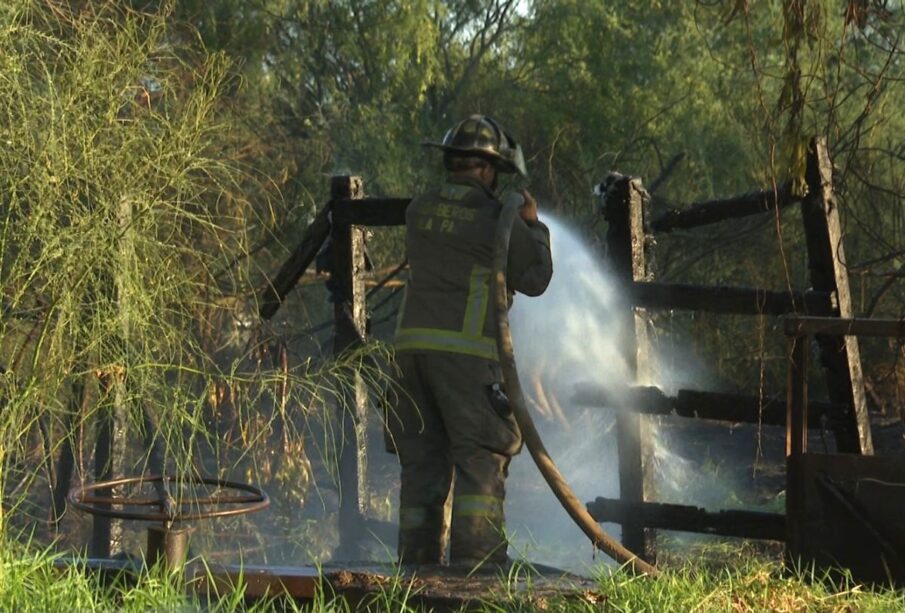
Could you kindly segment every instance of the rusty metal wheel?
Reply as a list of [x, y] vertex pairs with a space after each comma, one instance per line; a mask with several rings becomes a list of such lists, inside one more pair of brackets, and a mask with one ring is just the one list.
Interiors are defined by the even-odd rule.
[[[126, 477], [93, 483], [71, 489], [67, 501], [75, 508], [86, 513], [113, 518], [171, 523], [240, 515], [259, 511], [268, 507], [270, 503], [268, 495], [260, 488], [242, 483], [207, 477], [178, 477], [167, 475], [150, 475], [135, 477]], [[191, 496], [181, 500], [170, 496], [167, 488], [170, 484], [179, 488], [186, 485], [209, 486], [240, 493], [229, 495], [218, 495], [205, 497]], [[137, 485], [156, 484], [159, 495], [155, 497], [129, 497], [96, 495], [98, 491], [126, 485]], [[158, 511], [146, 510], [156, 506]]]

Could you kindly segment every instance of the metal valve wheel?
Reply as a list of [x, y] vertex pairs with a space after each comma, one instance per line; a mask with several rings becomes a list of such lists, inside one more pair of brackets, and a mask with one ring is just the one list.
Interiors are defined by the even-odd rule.
[[[166, 475], [127, 477], [94, 483], [75, 488], [69, 492], [68, 501], [74, 508], [90, 514], [122, 519], [169, 522], [188, 521], [245, 514], [262, 510], [270, 505], [269, 496], [261, 489], [248, 484], [207, 477], [178, 477]], [[167, 484], [187, 484], [213, 486], [223, 489], [238, 491], [245, 494], [227, 496], [195, 497], [180, 501], [168, 495], [165, 489]], [[125, 485], [138, 485], [147, 483], [157, 483], [165, 486], [159, 497], [134, 497], [98, 496], [95, 492]], [[158, 507], [158, 511], [144, 511], [127, 507]], [[213, 507], [205, 510], [199, 507]]]
[[[162, 559], [169, 567], [177, 567], [185, 560], [190, 529], [180, 526], [182, 522], [213, 518], [227, 517], [261, 511], [270, 505], [269, 496], [260, 488], [242, 483], [207, 477], [177, 477], [168, 475], [134, 476], [98, 482], [75, 488], [68, 494], [68, 502], [74, 508], [93, 515], [120, 519], [161, 522], [148, 528], [147, 543], [147, 558], [150, 564]], [[187, 485], [216, 487], [221, 490], [231, 490], [236, 493], [207, 496], [194, 496], [175, 498], [169, 492], [169, 484], [180, 488]], [[95, 493], [121, 486], [154, 484], [158, 495], [146, 497], [99, 495]]]

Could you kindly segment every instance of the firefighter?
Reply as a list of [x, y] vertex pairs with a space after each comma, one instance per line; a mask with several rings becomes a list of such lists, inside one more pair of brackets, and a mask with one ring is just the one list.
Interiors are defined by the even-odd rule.
[[[396, 357], [404, 393], [394, 412], [388, 416], [388, 434], [401, 462], [401, 481], [398, 555], [403, 564], [445, 564], [447, 543], [449, 564], [473, 567], [489, 562], [491, 569], [508, 561], [503, 509], [506, 480], [510, 459], [521, 450], [522, 437], [504, 393], [496, 346], [497, 318], [490, 284], [496, 225], [503, 205], [495, 192], [500, 172], [527, 175], [521, 147], [490, 117], [472, 114], [449, 130], [441, 143], [423, 143], [442, 150], [447, 181], [413, 199], [406, 212], [406, 246], [411, 272], [395, 339]], [[548, 228], [538, 220], [535, 200], [525, 189], [521, 193], [523, 203], [511, 233], [507, 272], [510, 291], [535, 296], [544, 292], [553, 273]]]

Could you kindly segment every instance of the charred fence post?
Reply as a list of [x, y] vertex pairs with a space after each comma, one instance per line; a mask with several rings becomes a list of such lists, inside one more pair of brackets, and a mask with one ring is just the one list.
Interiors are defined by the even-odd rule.
[[[648, 356], [647, 318], [644, 310], [632, 307], [630, 293], [634, 282], [647, 280], [643, 210], [646, 194], [640, 180], [621, 176], [607, 186], [605, 216], [609, 224], [607, 235], [607, 249], [611, 268], [621, 285], [625, 307], [621, 309], [623, 340], [621, 350], [632, 375], [640, 379], [646, 376]], [[620, 496], [623, 501], [638, 503], [653, 497], [652, 461], [649, 440], [649, 417], [632, 411], [617, 414]], [[647, 529], [638, 521], [627, 520], [622, 526], [622, 541], [627, 548], [653, 563], [656, 558], [655, 532]]]
[[801, 493], [802, 487], [800, 471], [801, 456], [807, 452], [808, 388], [808, 362], [809, 340], [807, 336], [795, 335], [789, 337], [789, 360], [787, 392], [786, 463], [786, 551], [787, 561], [792, 567], [797, 562], [792, 553], [800, 550], [800, 526], [802, 506]]
[[[339, 527], [340, 541], [336, 557], [354, 558], [363, 536], [363, 513], [368, 497], [366, 474], [367, 454], [365, 443], [365, 431], [367, 420], [367, 391], [362, 377], [356, 373], [351, 391], [345, 393], [340, 408], [339, 490]], [[362, 346], [367, 336], [367, 317], [363, 273], [366, 267], [365, 246], [365, 229], [360, 226], [333, 222], [330, 241], [331, 281], [334, 303], [334, 355], [338, 356]], [[331, 202], [364, 198], [362, 177], [346, 176], [334, 176], [331, 180]]]
[[[110, 401], [109, 406], [105, 400], [98, 404], [95, 456], [95, 480], [108, 481], [124, 469], [127, 446], [127, 419], [130, 401], [126, 385], [126, 370], [130, 360], [130, 340], [133, 335], [130, 304], [133, 290], [128, 282], [132, 260], [136, 257], [133, 203], [129, 197], [121, 197], [116, 212], [118, 230], [117, 257], [113, 259], [103, 291], [111, 295], [116, 306], [118, 333], [113, 344], [115, 364], [106, 372], [100, 373], [99, 383], [103, 398]], [[121, 521], [99, 515], [93, 517], [92, 556], [106, 558], [121, 551], [123, 541], [123, 525]], [[108, 497], [113, 492], [109, 490], [102, 490], [99, 495]]]
[[[94, 466], [94, 481], [107, 481], [113, 478], [113, 464], [114, 446], [113, 442], [115, 417], [113, 411], [102, 408], [98, 411], [96, 418], [96, 436]], [[110, 558], [112, 553], [111, 542], [113, 537], [111, 517], [96, 514], [92, 519], [92, 529], [89, 556], [95, 558]], [[106, 488], [99, 491], [100, 496], [109, 497], [113, 494], [110, 489]], [[110, 504], [99, 505], [104, 510], [110, 510]]]
[[[806, 176], [808, 192], [802, 201], [802, 216], [805, 230], [810, 278], [813, 290], [836, 295], [837, 317], [853, 318], [853, 311], [837, 201], [833, 189], [832, 168], [825, 137], [811, 139], [807, 157]], [[826, 372], [829, 397], [832, 402], [851, 406], [852, 423], [848, 434], [837, 434], [836, 441], [839, 452], [874, 454], [863, 379], [858, 339], [853, 336], [838, 337], [818, 335], [816, 339], [820, 350], [821, 363]]]
[[901, 510], [905, 497], [905, 474], [900, 460], [894, 456], [871, 456], [849, 453], [819, 453], [808, 449], [805, 425], [808, 419], [808, 370], [809, 336], [860, 336], [905, 339], [905, 321], [893, 319], [866, 319], [793, 315], [784, 318], [784, 332], [789, 340], [787, 458], [786, 519], [787, 546], [785, 556], [787, 565], [792, 569], [809, 568], [822, 575], [843, 577], [847, 580], [885, 585], [905, 582], [905, 563], [900, 552], [905, 551], [905, 531], [900, 529]]
[[77, 425], [80, 419], [86, 394], [84, 376], [79, 376], [70, 383], [70, 396], [68, 402], [68, 412], [64, 421], [65, 425], [64, 435], [60, 445], [61, 449], [57, 465], [53, 490], [51, 510], [51, 519], [54, 529], [57, 531], [66, 508], [66, 497], [72, 485], [72, 479], [75, 467], [75, 455], [77, 431]]

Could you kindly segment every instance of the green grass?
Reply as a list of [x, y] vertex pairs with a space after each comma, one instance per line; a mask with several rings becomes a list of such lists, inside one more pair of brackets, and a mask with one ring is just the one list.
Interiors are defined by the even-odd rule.
[[691, 565], [667, 572], [656, 580], [632, 577], [617, 573], [599, 578], [600, 589], [607, 599], [607, 609], [616, 611], [829, 611], [901, 611], [905, 606], [905, 596], [900, 592], [884, 589], [870, 589], [851, 582], [836, 584], [806, 573], [787, 575], [778, 563], [758, 563], [739, 569], [728, 569], [721, 571], [700, 571]]
[[[814, 573], [788, 574], [778, 562], [752, 559], [737, 568], [718, 568], [704, 560], [666, 569], [660, 578], [634, 577], [618, 569], [603, 573], [595, 579], [596, 588], [578, 590], [569, 595], [559, 596], [534, 588], [529, 568], [517, 565], [508, 575], [499, 575], [495, 599], [472, 604], [475, 609], [490, 612], [515, 611], [616, 611], [620, 612], [709, 611], [755, 612], [764, 611], [876, 612], [905, 610], [905, 592], [862, 586], [850, 580], [832, 582]], [[123, 581], [103, 583], [94, 576], [80, 572], [74, 566], [61, 571], [54, 566], [55, 554], [8, 541], [0, 550], [0, 611], [271, 611], [349, 611], [365, 609], [373, 611], [417, 611], [418, 583], [399, 572], [378, 583], [371, 594], [355, 604], [325, 588], [309, 603], [275, 600], [245, 604], [240, 589], [209, 600], [187, 592], [177, 579], [155, 570], [142, 574], [133, 585]]]

